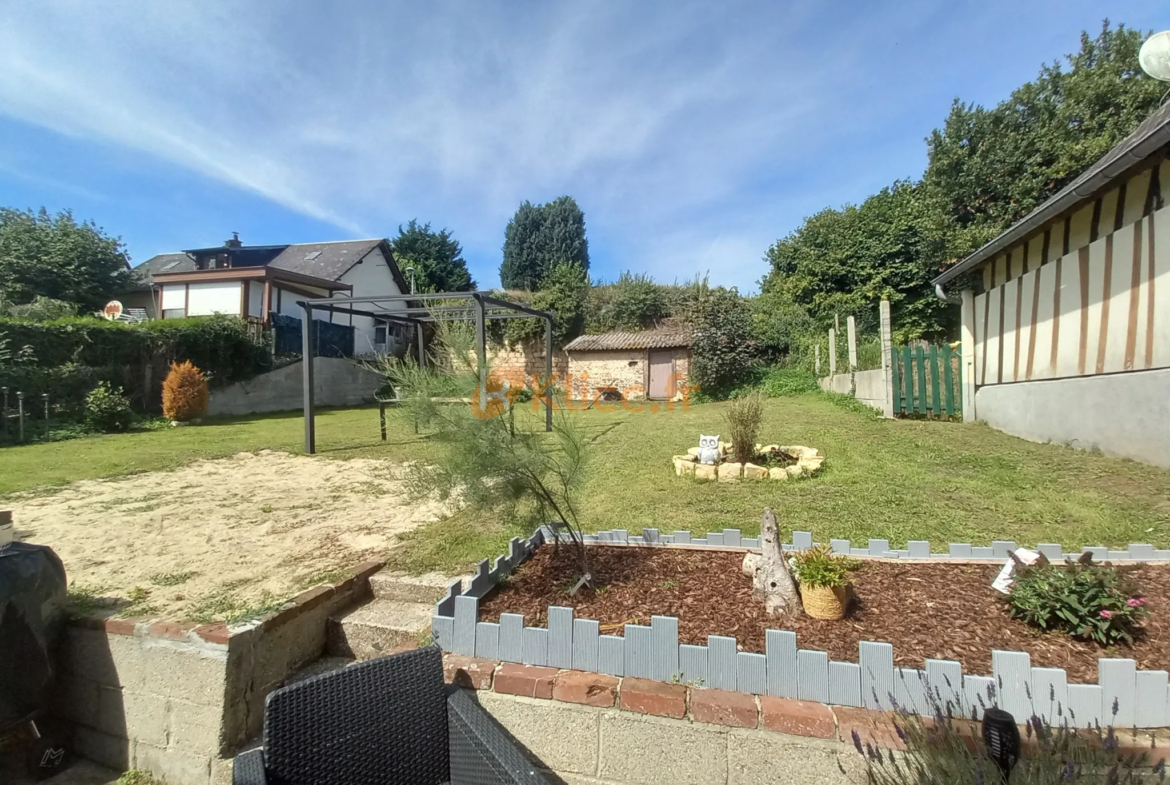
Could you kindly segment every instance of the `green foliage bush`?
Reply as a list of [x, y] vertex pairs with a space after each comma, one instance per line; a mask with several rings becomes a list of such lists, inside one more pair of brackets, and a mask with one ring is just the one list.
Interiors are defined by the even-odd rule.
[[793, 367], [772, 367], [767, 370], [759, 382], [759, 390], [768, 397], [782, 397], [820, 391], [814, 374], [801, 368]]
[[[0, 343], [6, 344], [8, 359], [0, 362], [0, 386], [25, 393], [26, 402], [48, 393], [52, 407], [62, 416], [83, 417], [86, 395], [101, 382], [121, 388], [143, 413], [157, 408], [162, 380], [171, 362], [188, 360], [201, 367], [207, 366], [211, 386], [221, 386], [251, 377], [271, 367], [270, 348], [250, 335], [243, 320], [217, 316], [155, 321], [134, 325], [90, 317], [72, 317], [39, 323], [26, 320], [0, 319]], [[147, 386], [147, 368], [151, 368], [149, 390]]]
[[4, 317], [32, 321], [50, 321], [77, 315], [77, 306], [72, 303], [37, 295], [30, 303], [19, 305], [9, 302], [0, 295], [0, 317]]
[[623, 272], [615, 283], [602, 287], [594, 287], [590, 293], [587, 316], [589, 332], [604, 332], [612, 330], [634, 331], [652, 327], [671, 314], [664, 287], [657, 284], [647, 275]]
[[845, 586], [849, 579], [849, 574], [860, 566], [860, 561], [832, 553], [831, 547], [821, 545], [796, 553], [791, 557], [790, 562], [794, 575], [800, 583], [811, 587], [834, 588]]
[[691, 309], [688, 320], [692, 331], [692, 358], [690, 370], [690, 384], [698, 386], [706, 396], [714, 398], [726, 397], [737, 388], [750, 381], [755, 371], [755, 345], [751, 338], [750, 313], [747, 303], [736, 290], [720, 287], [711, 290], [697, 299]]
[[120, 433], [129, 430], [134, 420], [134, 415], [129, 401], [119, 388], [112, 388], [106, 382], [102, 382], [86, 396], [85, 411], [85, 424], [91, 430], [103, 433]]
[[[531, 295], [530, 304], [533, 308], [554, 313], [552, 331], [554, 346], [562, 347], [581, 334], [584, 328], [585, 306], [590, 285], [585, 270], [575, 263], [562, 263], [554, 266], [543, 281], [543, 288]], [[529, 319], [509, 319], [503, 335], [508, 344], [544, 340], [544, 320], [535, 318]], [[515, 301], [525, 299], [509, 293], [509, 297]]]
[[1017, 567], [1008, 599], [1011, 616], [1048, 631], [1052, 630], [1063, 631], [1074, 637], [1091, 640], [1104, 645], [1132, 642], [1134, 633], [1149, 614], [1142, 591], [1127, 573], [1109, 564], [1100, 565], [1087, 561], [1064, 564], [1047, 563]]
[[725, 419], [728, 425], [729, 438], [733, 444], [734, 458], [737, 462], [748, 463], [754, 455], [763, 415], [763, 397], [756, 392], [733, 399], [725, 415]]

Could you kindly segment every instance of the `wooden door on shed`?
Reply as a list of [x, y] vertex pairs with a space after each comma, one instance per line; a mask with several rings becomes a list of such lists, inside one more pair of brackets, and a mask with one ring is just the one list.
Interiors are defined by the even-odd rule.
[[670, 378], [673, 372], [673, 351], [649, 351], [649, 379], [647, 397], [651, 399], [662, 400], [670, 398]]

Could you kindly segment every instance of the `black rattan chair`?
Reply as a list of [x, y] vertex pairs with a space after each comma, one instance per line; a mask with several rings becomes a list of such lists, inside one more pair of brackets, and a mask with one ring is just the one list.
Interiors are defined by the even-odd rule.
[[444, 685], [441, 650], [434, 646], [368, 661], [281, 688], [268, 695], [264, 711], [263, 747], [236, 756], [233, 769], [233, 785], [515, 785], [538, 785], [551, 782], [531, 764], [520, 749], [466, 691]]

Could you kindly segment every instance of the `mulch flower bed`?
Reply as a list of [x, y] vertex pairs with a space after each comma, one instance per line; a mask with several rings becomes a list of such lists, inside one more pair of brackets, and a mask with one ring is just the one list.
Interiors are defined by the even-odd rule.
[[1030, 654], [1034, 666], [1065, 668], [1071, 683], [1097, 683], [1099, 657], [1133, 658], [1139, 669], [1168, 669], [1170, 659], [1170, 565], [1137, 565], [1133, 576], [1148, 597], [1151, 615], [1135, 645], [1106, 648], [1059, 633], [1040, 633], [1022, 622], [1010, 618], [1001, 595], [990, 587], [999, 565], [865, 561], [853, 578], [859, 600], [843, 621], [819, 621], [804, 615], [779, 618], [768, 617], [741, 570], [743, 553], [678, 549], [589, 546], [590, 567], [602, 589], [570, 595], [578, 564], [570, 548], [545, 546], [516, 570], [509, 580], [480, 603], [480, 621], [497, 621], [501, 612], [524, 614], [527, 626], [543, 626], [549, 605], [573, 606], [577, 617], [599, 620], [602, 634], [623, 635], [625, 623], [649, 625], [652, 614], [678, 617], [680, 643], [705, 644], [709, 633], [736, 637], [742, 651], [763, 652], [766, 628], [794, 630], [800, 648], [824, 650], [835, 660], [857, 662], [859, 640], [890, 642], [899, 666], [921, 668], [926, 657], [961, 661], [965, 674], [990, 675], [992, 649], [1022, 651]]

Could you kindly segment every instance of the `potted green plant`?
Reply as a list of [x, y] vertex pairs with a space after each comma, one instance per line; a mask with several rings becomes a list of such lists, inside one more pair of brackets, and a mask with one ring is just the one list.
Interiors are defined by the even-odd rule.
[[799, 583], [802, 605], [806, 613], [813, 618], [828, 620], [839, 620], [844, 617], [852, 591], [848, 575], [860, 565], [856, 560], [834, 554], [828, 546], [818, 546], [796, 553], [791, 559], [792, 570]]

